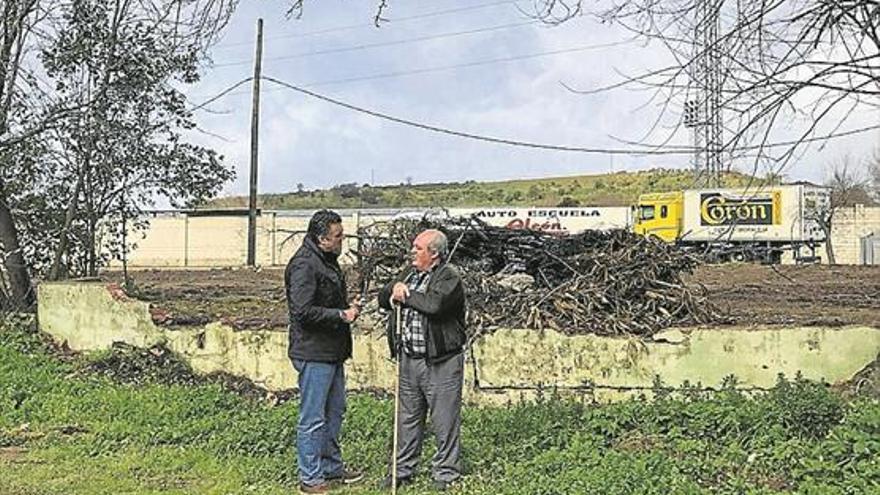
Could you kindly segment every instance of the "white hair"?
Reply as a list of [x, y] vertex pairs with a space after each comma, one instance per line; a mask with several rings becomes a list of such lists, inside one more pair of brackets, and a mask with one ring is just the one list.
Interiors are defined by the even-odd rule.
[[430, 229], [423, 232], [433, 234], [426, 247], [432, 252], [438, 254], [441, 259], [445, 259], [448, 254], [448, 243], [447, 236], [441, 231], [434, 229]]

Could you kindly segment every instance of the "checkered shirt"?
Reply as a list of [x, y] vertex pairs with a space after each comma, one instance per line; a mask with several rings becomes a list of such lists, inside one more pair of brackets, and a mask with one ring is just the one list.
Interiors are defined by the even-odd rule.
[[[427, 354], [425, 317], [416, 310], [406, 307], [402, 311], [403, 324], [402, 333], [402, 338], [403, 350], [409, 355], [415, 357], [423, 357]], [[424, 293], [427, 289], [428, 284], [431, 276], [431, 272], [421, 272], [415, 271], [408, 277], [406, 282], [410, 292], [415, 292]]]

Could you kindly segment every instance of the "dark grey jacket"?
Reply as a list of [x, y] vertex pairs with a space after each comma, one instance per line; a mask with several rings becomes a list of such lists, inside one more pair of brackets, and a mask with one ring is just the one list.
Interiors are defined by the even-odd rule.
[[352, 340], [350, 326], [342, 317], [341, 310], [348, 308], [345, 278], [340, 268], [335, 254], [322, 252], [315, 243], [307, 237], [300, 248], [290, 260], [285, 270], [285, 285], [289, 316], [289, 343], [288, 354], [290, 358], [299, 360], [340, 363], [351, 357], [352, 351]]
[[[425, 316], [427, 337], [427, 360], [433, 363], [441, 362], [461, 352], [466, 342], [465, 319], [466, 297], [461, 277], [457, 269], [448, 264], [438, 266], [431, 275], [425, 293], [412, 292], [403, 305], [413, 309]], [[380, 307], [394, 311], [389, 301], [394, 283], [405, 281], [412, 271], [405, 272], [385, 286], [380, 293], [378, 302]], [[393, 356], [396, 345], [394, 337], [396, 330], [396, 319], [393, 311], [388, 321], [386, 331], [390, 351]]]

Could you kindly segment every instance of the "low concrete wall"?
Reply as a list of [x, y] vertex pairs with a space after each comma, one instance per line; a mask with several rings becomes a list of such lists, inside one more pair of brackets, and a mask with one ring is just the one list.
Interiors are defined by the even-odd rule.
[[[615, 400], [632, 391], [649, 390], [656, 374], [668, 385], [677, 386], [686, 381], [716, 387], [726, 375], [734, 374], [745, 387], [771, 387], [780, 372], [793, 377], [799, 370], [805, 377], [833, 383], [846, 380], [875, 359], [880, 351], [880, 329], [857, 327], [835, 329], [812, 327], [779, 329], [695, 329], [669, 330], [657, 335], [654, 342], [587, 335], [570, 337], [551, 331], [504, 329], [477, 340], [467, 361], [466, 395], [471, 401], [486, 402], [533, 396], [539, 389], [554, 388], [588, 391], [600, 400]], [[127, 298], [120, 290], [100, 283], [43, 283], [39, 288], [39, 318], [41, 329], [76, 351], [107, 349], [116, 341], [144, 347], [162, 342], [185, 358], [197, 372], [224, 371], [249, 378], [268, 389], [284, 389], [296, 386], [296, 376], [287, 357], [287, 330], [239, 331], [220, 323], [182, 329], [168, 329], [156, 326], [151, 320], [148, 303]], [[352, 389], [376, 388], [391, 389], [394, 370], [383, 334], [366, 325], [355, 326], [354, 358], [347, 363], [348, 386]]]

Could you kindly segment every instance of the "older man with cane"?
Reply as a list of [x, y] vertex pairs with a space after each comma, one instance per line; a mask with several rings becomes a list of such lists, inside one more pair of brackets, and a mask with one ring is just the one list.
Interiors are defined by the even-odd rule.
[[[456, 268], [446, 263], [449, 242], [442, 232], [432, 229], [421, 232], [412, 243], [412, 268], [384, 287], [379, 296], [379, 305], [387, 310], [399, 305], [399, 318], [389, 318], [387, 333], [391, 352], [398, 360], [398, 390], [399, 410], [396, 414], [396, 432], [399, 441], [393, 454], [395, 468], [385, 482], [385, 486], [395, 488], [411, 483], [415, 477], [422, 446], [426, 417], [429, 412], [437, 442], [437, 451], [432, 461], [433, 486], [439, 490], [445, 490], [461, 476], [461, 407], [464, 360], [466, 298], [461, 276]], [[396, 340], [398, 319], [400, 323], [400, 342]]]

